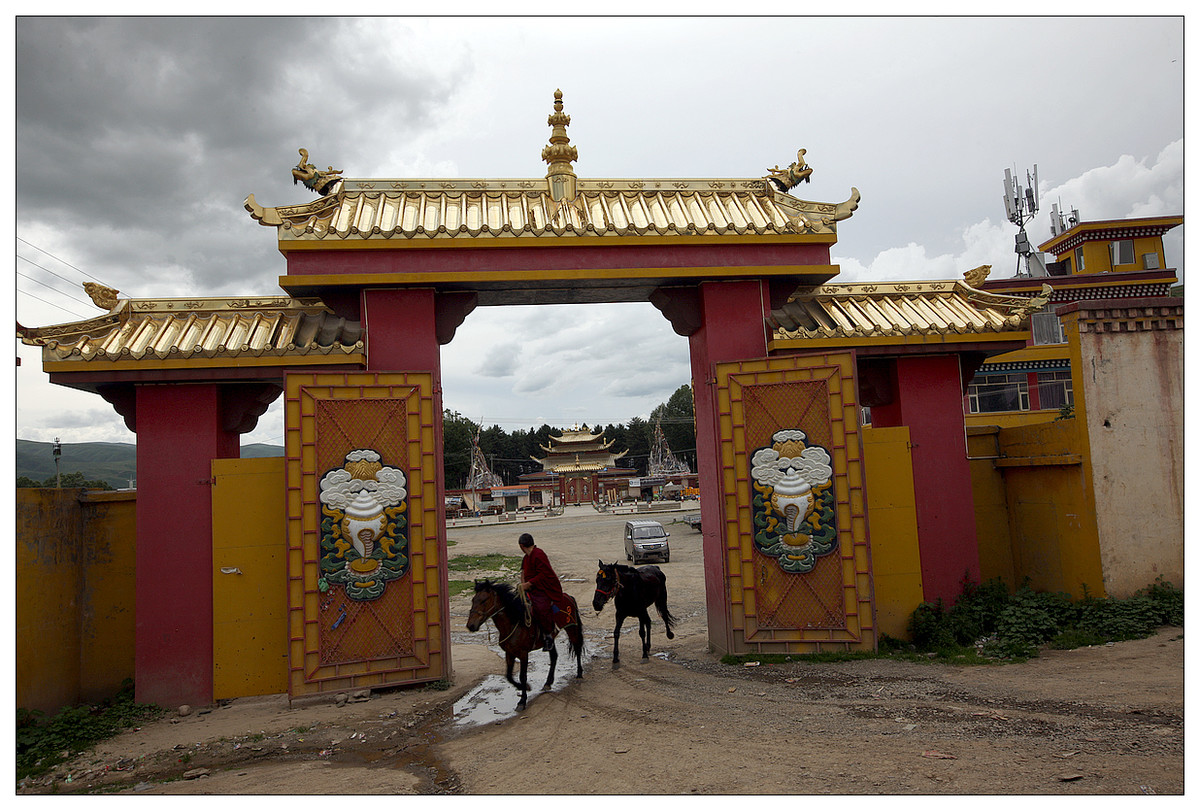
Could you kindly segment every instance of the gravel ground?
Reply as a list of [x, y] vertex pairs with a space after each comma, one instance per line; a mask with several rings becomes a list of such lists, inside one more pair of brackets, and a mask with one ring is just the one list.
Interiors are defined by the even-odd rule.
[[[668, 641], [655, 614], [651, 657], [639, 658], [636, 623], [625, 622], [621, 667], [611, 666], [612, 608], [597, 616], [590, 608], [597, 559], [622, 562], [621, 527], [626, 517], [570, 509], [562, 518], [449, 529], [450, 555], [518, 552], [516, 537], [531, 531], [582, 608], [588, 647], [584, 679], [576, 680], [560, 652], [560, 675], [550, 692], [532, 691], [526, 711], [515, 713], [517, 692], [498, 678], [503, 669], [492, 631], [466, 632], [469, 593], [451, 600], [454, 678], [449, 689], [400, 689], [353, 697], [342, 705], [326, 699], [289, 703], [284, 696], [249, 698], [169, 717], [106, 742], [46, 777], [17, 788], [19, 793], [96, 792], [167, 794], [970, 794], [1021, 795], [1182, 794], [1184, 790], [1183, 629], [1163, 628], [1153, 638], [1071, 651], [1044, 651], [1038, 659], [1016, 665], [961, 667], [887, 660], [725, 666], [708, 650], [699, 534], [676, 522], [684, 513], [658, 515], [672, 533], [672, 563], [665, 564], [670, 608], [679, 620], [676, 639]], [[545, 677], [546, 657], [534, 654], [529, 681], [539, 687]], [[506, 574], [475, 572], [460, 577]]]

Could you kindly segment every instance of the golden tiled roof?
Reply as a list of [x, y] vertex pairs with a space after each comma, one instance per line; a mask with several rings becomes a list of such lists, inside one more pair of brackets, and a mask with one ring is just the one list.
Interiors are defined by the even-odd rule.
[[82, 321], [34, 329], [18, 328], [23, 343], [43, 347], [43, 362], [186, 361], [197, 359], [277, 359], [313, 356], [332, 361], [363, 352], [362, 325], [335, 316], [319, 301], [277, 297], [255, 298], [121, 299], [107, 315]]
[[[554, 112], [547, 118], [553, 132], [541, 158], [550, 166], [545, 177], [522, 179], [355, 179], [339, 177], [341, 172], [321, 173], [320, 199], [301, 205], [262, 207], [251, 193], [243, 204], [257, 222], [277, 228], [281, 249], [319, 243], [323, 247], [387, 242], [389, 247], [461, 241], [490, 245], [553, 237], [658, 238], [692, 237], [834, 235], [837, 221], [850, 217], [860, 201], [856, 188], [843, 204], [808, 202], [786, 193], [813, 173], [800, 149], [795, 163], [783, 170], [777, 166], [761, 178], [725, 179], [578, 179], [573, 164], [579, 157], [566, 132], [571, 117], [563, 112], [562, 91], [555, 91]], [[306, 179], [315, 172], [300, 149]]]
[[863, 338], [975, 334], [1012, 332], [1025, 328], [1030, 310], [1041, 306], [1029, 298], [987, 293], [974, 289], [962, 281], [828, 284], [796, 291], [782, 308], [773, 311], [766, 320], [775, 340]]
[[262, 208], [250, 194], [244, 206], [261, 224], [277, 226], [281, 248], [287, 242], [414, 241], [424, 244], [450, 240], [492, 241], [552, 237], [669, 237], [698, 236], [835, 234], [836, 221], [850, 216], [860, 199], [856, 189], [844, 204], [806, 202], [779, 191], [762, 179], [578, 180], [578, 195], [572, 200], [553, 201], [546, 180], [345, 180], [338, 194], [303, 205]]

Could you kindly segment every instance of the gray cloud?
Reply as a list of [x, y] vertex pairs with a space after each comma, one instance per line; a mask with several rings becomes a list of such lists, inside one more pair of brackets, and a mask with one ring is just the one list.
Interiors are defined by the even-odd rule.
[[[804, 147], [814, 172], [803, 198], [838, 203], [859, 187], [863, 200], [852, 218], [841, 223], [832, 253], [845, 281], [953, 278], [979, 264], [1014, 268], [1013, 235], [1000, 202], [1003, 171], [1040, 165], [1046, 208], [1059, 197], [1089, 219], [1182, 212], [1183, 61], [1182, 18], [405, 18], [115, 18], [23, 17], [16, 19], [15, 90], [17, 271], [66, 289], [90, 275], [130, 296], [274, 294], [286, 267], [271, 230], [254, 223], [240, 207], [249, 192], [266, 206], [312, 200], [289, 176], [302, 145], [317, 166], [333, 165], [351, 176], [541, 177], [552, 92], [563, 89], [580, 177], [756, 177]], [[645, 415], [691, 377], [686, 343], [650, 305], [479, 308], [443, 350], [445, 405], [475, 419], [494, 415], [532, 423], [568, 417], [618, 422]], [[99, 398], [50, 385], [35, 351], [19, 349], [17, 435], [35, 438], [69, 429], [78, 437], [132, 440], [119, 417]], [[18, 276], [15, 315], [32, 327], [71, 320], [96, 309]], [[282, 421], [275, 406], [249, 439], [281, 437]], [[1182, 228], [1167, 235], [1168, 264], [1182, 265]], [[1049, 238], [1044, 214], [1030, 228], [1031, 240]], [[55, 281], [30, 260], [74, 281]], [[804, 43], [803, 52], [769, 43]]]

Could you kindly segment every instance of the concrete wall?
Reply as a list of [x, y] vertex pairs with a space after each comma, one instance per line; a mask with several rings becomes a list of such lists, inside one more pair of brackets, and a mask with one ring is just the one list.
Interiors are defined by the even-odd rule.
[[1094, 492], [1099, 551], [1103, 566], [1105, 591], [1112, 597], [1126, 597], [1160, 577], [1183, 588], [1183, 299], [1152, 298], [1081, 302], [1058, 309], [1069, 338], [1077, 410], [1086, 424], [1086, 453], [1091, 458], [1090, 485]]
[[16, 492], [16, 706], [51, 713], [65, 706], [100, 700], [115, 695], [124, 679], [134, 677], [135, 493], [95, 491], [18, 488]]

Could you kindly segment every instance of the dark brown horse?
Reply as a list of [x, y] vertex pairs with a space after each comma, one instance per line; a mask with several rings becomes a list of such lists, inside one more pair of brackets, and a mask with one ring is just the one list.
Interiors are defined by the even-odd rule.
[[[466, 625], [471, 632], [476, 632], [489, 618], [495, 625], [500, 636], [499, 644], [506, 656], [506, 679], [522, 693], [517, 709], [523, 709], [526, 705], [529, 686], [526, 680], [529, 652], [542, 646], [542, 633], [535, 622], [527, 622], [527, 612], [525, 603], [515, 588], [506, 583], [487, 580], [475, 580], [475, 593]], [[569, 642], [569, 651], [577, 660], [577, 678], [582, 678], [583, 633], [577, 605], [574, 599], [568, 595], [573, 618], [564, 628]], [[543, 690], [548, 690], [553, 684], [558, 655], [556, 647], [551, 647], [549, 671]], [[513, 679], [513, 664], [519, 657], [520, 663], [520, 681]]]
[[593, 606], [598, 613], [611, 597], [616, 614], [616, 624], [613, 637], [613, 664], [619, 664], [619, 638], [622, 625], [627, 616], [636, 616], [639, 620], [639, 634], [642, 640], [642, 659], [648, 658], [650, 647], [650, 619], [647, 609], [653, 603], [665, 625], [667, 638], [674, 638], [673, 627], [676, 621], [667, 608], [666, 576], [657, 566], [649, 565], [636, 568], [616, 563], [609, 565], [599, 562]]

